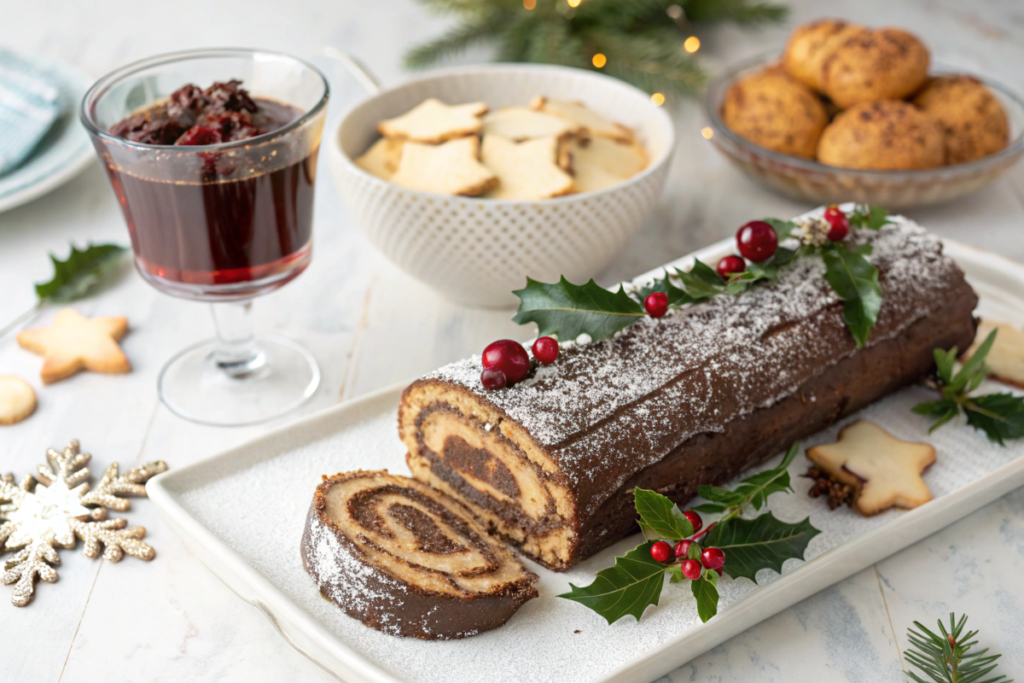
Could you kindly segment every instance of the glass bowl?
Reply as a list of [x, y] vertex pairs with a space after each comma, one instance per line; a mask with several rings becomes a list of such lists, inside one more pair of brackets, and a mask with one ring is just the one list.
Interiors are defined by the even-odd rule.
[[[1010, 142], [1005, 149], [976, 161], [931, 169], [894, 171], [843, 169], [768, 150], [741, 137], [729, 129], [721, 119], [720, 112], [727, 91], [737, 80], [778, 60], [780, 50], [741, 62], [723, 73], [710, 84], [705, 101], [707, 114], [713, 129], [712, 143], [734, 164], [756, 182], [783, 195], [820, 205], [850, 201], [884, 206], [890, 209], [905, 209], [953, 200], [973, 192], [993, 181], [1017, 162], [1024, 151], [1024, 101], [1006, 87], [987, 78], [979, 78], [996, 96], [1005, 110], [1010, 125]], [[966, 72], [941, 65], [933, 65], [932, 74], [939, 75]]]

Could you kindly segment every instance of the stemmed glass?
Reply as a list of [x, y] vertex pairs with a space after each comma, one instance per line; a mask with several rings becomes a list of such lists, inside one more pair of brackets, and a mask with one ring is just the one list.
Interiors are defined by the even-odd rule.
[[[80, 115], [104, 164], [128, 226], [137, 269], [144, 279], [164, 293], [211, 304], [217, 337], [182, 350], [163, 367], [158, 380], [159, 396], [174, 413], [196, 422], [219, 425], [240, 425], [265, 421], [296, 408], [312, 395], [320, 381], [320, 370], [311, 354], [293, 341], [274, 335], [254, 334], [250, 301], [295, 279], [311, 261], [314, 178], [329, 92], [327, 81], [317, 69], [299, 59], [275, 52], [241, 49], [208, 49], [166, 54], [131, 64], [100, 79], [84, 97]], [[167, 146], [131, 142], [108, 133], [111, 127], [129, 115], [163, 99], [185, 84], [207, 85], [239, 79], [254, 99], [298, 109], [293, 120], [280, 128], [249, 139], [202, 146]]]

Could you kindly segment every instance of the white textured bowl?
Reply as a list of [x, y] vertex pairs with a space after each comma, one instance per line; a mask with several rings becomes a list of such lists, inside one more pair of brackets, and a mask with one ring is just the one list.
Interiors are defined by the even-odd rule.
[[[651, 210], [665, 181], [674, 140], [673, 126], [666, 112], [652, 104], [647, 94], [616, 79], [583, 70], [555, 66], [495, 64], [440, 70], [371, 97], [347, 113], [327, 147], [332, 173], [350, 213], [374, 245], [396, 265], [453, 301], [475, 307], [502, 307], [517, 302], [511, 291], [525, 286], [527, 277], [551, 283], [561, 275], [578, 284], [593, 276], [620, 251]], [[377, 136], [376, 122], [401, 114], [431, 96], [449, 103], [484, 101], [493, 108], [526, 104], [538, 93], [554, 99], [578, 100], [609, 118], [634, 129], [652, 161], [643, 172], [604, 190], [539, 201], [492, 200], [412, 191], [374, 177], [351, 161], [364, 152]]]

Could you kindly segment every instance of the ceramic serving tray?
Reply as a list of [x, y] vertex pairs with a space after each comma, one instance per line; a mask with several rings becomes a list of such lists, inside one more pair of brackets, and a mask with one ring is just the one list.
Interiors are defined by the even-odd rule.
[[[539, 576], [540, 597], [527, 603], [504, 627], [460, 641], [421, 641], [384, 635], [347, 616], [321, 596], [302, 568], [299, 547], [305, 516], [320, 475], [361, 468], [408, 474], [397, 430], [397, 408], [403, 384], [314, 414], [229, 451], [150, 480], [149, 496], [200, 559], [243, 599], [260, 608], [294, 647], [348, 683], [407, 681], [430, 683], [472, 681], [650, 681], [770, 616], [900, 550], [1024, 484], [1024, 446], [996, 446], [961, 420], [927, 436], [928, 420], [910, 412], [911, 406], [932, 396], [925, 388], [912, 387], [874, 404], [842, 424], [861, 417], [870, 418], [904, 440], [928, 440], [938, 450], [938, 462], [923, 475], [935, 499], [913, 511], [890, 511], [868, 519], [845, 507], [830, 512], [824, 501], [806, 496], [811, 482], [802, 476], [809, 463], [799, 454], [790, 469], [795, 493], [774, 495], [767, 506], [780, 519], [793, 522], [808, 516], [821, 533], [807, 546], [806, 561], [788, 560], [781, 575], [762, 569], [757, 585], [746, 579], [720, 581], [720, 613], [704, 625], [698, 620], [693, 597], [685, 585], [666, 584], [659, 605], [648, 609], [641, 623], [628, 616], [610, 627], [600, 616], [575, 603], [554, 597], [568, 590], [568, 584], [586, 585], [619, 554], [637, 544], [639, 536], [626, 539], [560, 575], [527, 562]], [[979, 314], [1018, 325], [1024, 324], [1024, 267], [994, 255], [946, 240], [946, 252], [957, 261], [980, 296]], [[729, 239], [668, 265], [686, 267], [694, 256], [711, 263], [730, 251], [733, 241]], [[839, 424], [803, 442], [803, 448], [835, 439]], [[994, 384], [981, 390], [1007, 390]]]

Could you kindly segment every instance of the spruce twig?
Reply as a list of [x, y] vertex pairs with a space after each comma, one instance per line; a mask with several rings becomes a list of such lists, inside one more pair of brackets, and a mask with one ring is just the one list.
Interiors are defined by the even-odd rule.
[[963, 632], [968, 616], [962, 614], [959, 620], [950, 612], [948, 631], [941, 620], [937, 621], [939, 633], [934, 633], [919, 622], [915, 621], [916, 630], [912, 628], [908, 629], [908, 636], [911, 646], [904, 654], [907, 661], [929, 678], [923, 678], [914, 672], [904, 671], [909, 678], [917, 683], [1013, 683], [1003, 675], [982, 679], [996, 669], [995, 661], [1002, 655], [989, 653], [988, 648], [975, 652], [969, 652], [978, 641], [973, 639], [979, 631]]

